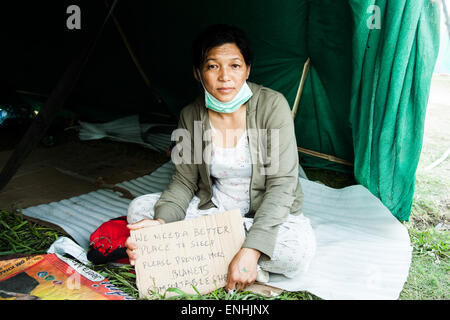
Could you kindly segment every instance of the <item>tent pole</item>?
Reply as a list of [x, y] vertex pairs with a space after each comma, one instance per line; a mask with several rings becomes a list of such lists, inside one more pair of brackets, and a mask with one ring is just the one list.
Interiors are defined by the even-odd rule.
[[[310, 58], [308, 58], [304, 65], [302, 74], [300, 82], [297, 93], [292, 110], [292, 117], [295, 122], [295, 117], [298, 110], [300, 100], [306, 80], [307, 75], [309, 71], [310, 62]], [[353, 164], [343, 159], [330, 155], [300, 147], [297, 147], [298, 151], [302, 153], [325, 159], [329, 161], [338, 163], [349, 166], [354, 166]]]
[[119, 0], [115, 0], [107, 14], [102, 25], [94, 38], [90, 42], [86, 48], [70, 64], [45, 103], [43, 107], [33, 121], [0, 173], [0, 191], [4, 188], [15, 174], [23, 162], [43, 137], [45, 133], [50, 126], [56, 115], [58, 110], [62, 107], [72, 91], [97, 42], [101, 35], [104, 28], [116, 5]]
[[309, 72], [310, 60], [309, 56], [308, 58], [304, 64], [303, 70], [301, 78], [296, 97], [292, 110], [292, 116], [294, 120], [297, 112], [300, 100], [308, 72]]
[[298, 151], [302, 153], [325, 159], [332, 162], [338, 163], [349, 166], [353, 167], [354, 166], [353, 163], [351, 163], [343, 159], [333, 156], [315, 151], [300, 147], [297, 147]]

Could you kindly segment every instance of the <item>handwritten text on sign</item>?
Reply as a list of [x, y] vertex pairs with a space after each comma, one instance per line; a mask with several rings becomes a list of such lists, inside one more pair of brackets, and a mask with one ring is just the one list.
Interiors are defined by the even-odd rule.
[[[138, 258], [136, 264], [137, 285], [141, 297], [149, 296], [152, 292], [164, 294], [169, 287], [178, 288], [188, 294], [194, 294], [193, 285], [201, 293], [207, 293], [224, 286], [226, 282], [228, 266], [231, 260], [241, 247], [245, 237], [242, 218], [239, 209], [211, 215], [131, 231], [131, 238], [137, 245]], [[166, 297], [172, 294], [167, 292]]]

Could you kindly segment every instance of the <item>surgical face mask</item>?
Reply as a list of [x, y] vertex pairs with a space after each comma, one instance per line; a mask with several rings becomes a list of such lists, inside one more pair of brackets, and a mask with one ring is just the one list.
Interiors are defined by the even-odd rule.
[[222, 102], [218, 100], [212, 95], [208, 92], [203, 84], [202, 78], [201, 77], [200, 72], [197, 68], [198, 75], [205, 92], [205, 103], [206, 107], [217, 112], [224, 113], [231, 113], [237, 110], [252, 97], [253, 94], [247, 83], [245, 81], [240, 90], [232, 100], [228, 102]]

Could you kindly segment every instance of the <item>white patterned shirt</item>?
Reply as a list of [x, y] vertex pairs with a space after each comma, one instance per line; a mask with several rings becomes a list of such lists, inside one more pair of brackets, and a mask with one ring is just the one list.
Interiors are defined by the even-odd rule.
[[[218, 146], [213, 142], [212, 147], [210, 170], [213, 182], [212, 188], [213, 192], [212, 202], [219, 208], [226, 210], [240, 209], [242, 217], [248, 212], [250, 207], [250, 198], [249, 193], [251, 176], [252, 172], [249, 145], [248, 147], [247, 131], [245, 130], [239, 139], [235, 147], [230, 148], [226, 148]], [[217, 130], [211, 125], [211, 127], [214, 133]]]

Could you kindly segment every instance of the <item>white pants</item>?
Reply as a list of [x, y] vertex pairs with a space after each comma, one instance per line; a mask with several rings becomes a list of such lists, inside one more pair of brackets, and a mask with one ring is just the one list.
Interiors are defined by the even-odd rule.
[[[316, 243], [313, 229], [308, 218], [302, 214], [297, 216], [289, 215], [288, 220], [280, 225], [273, 253], [272, 259], [269, 259], [266, 255], [262, 255], [258, 262], [262, 270], [269, 272], [281, 274], [287, 277], [291, 278], [307, 271], [316, 250]], [[127, 219], [130, 224], [135, 223], [143, 219], [153, 219], [154, 215], [154, 206], [162, 192], [140, 196], [134, 199], [130, 204], [128, 208]], [[225, 209], [215, 207], [205, 210], [198, 210], [199, 198], [194, 196], [189, 205], [186, 211], [186, 219], [196, 218], [204, 215], [213, 214], [225, 211]], [[254, 219], [243, 217], [246, 233], [251, 227]]]

